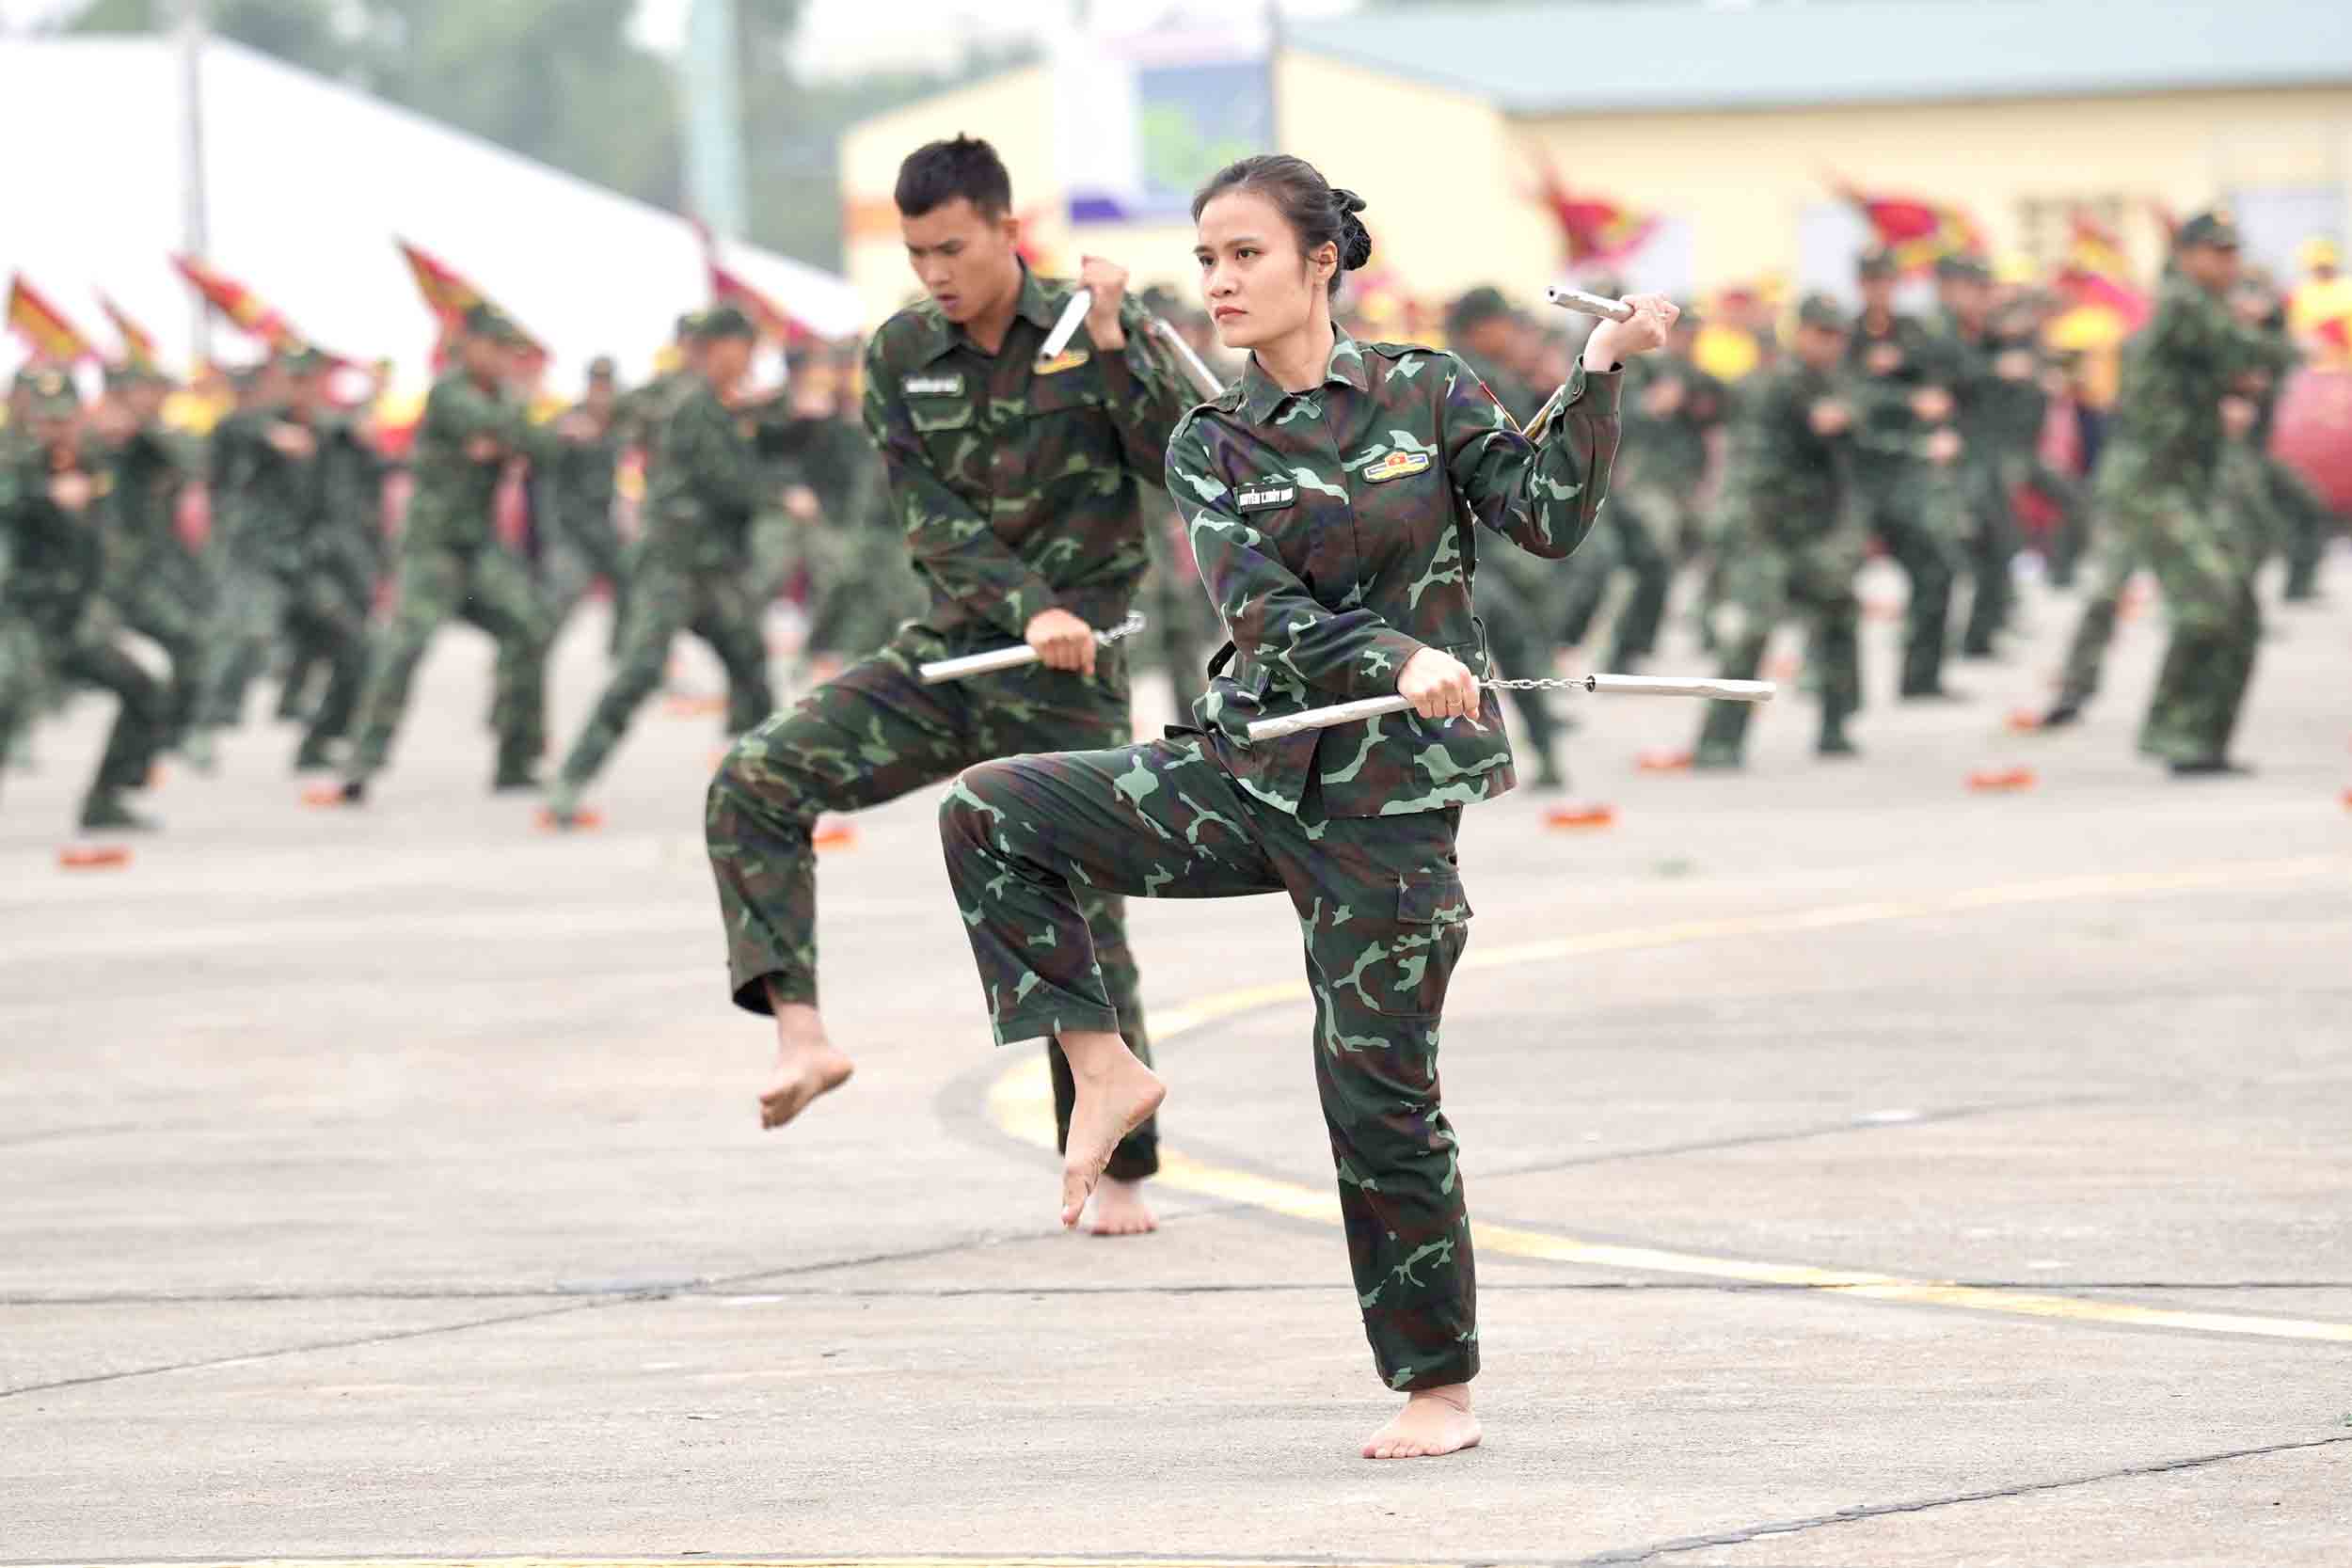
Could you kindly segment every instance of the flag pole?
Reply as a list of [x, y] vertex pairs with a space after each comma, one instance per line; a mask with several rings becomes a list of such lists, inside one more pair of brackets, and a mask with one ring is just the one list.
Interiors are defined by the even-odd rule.
[[[179, 0], [176, 42], [183, 91], [182, 150], [183, 253], [207, 263], [210, 260], [203, 141], [201, 59], [208, 30], [207, 0]], [[211, 308], [199, 293], [193, 307], [190, 364], [199, 364], [210, 361]]]

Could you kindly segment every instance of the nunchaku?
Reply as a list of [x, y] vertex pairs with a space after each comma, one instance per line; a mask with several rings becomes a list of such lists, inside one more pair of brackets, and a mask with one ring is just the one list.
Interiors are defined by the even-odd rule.
[[[1753, 703], [1770, 702], [1777, 692], [1774, 682], [1698, 677], [1659, 677], [1615, 674], [1589, 674], [1561, 683], [1594, 694], [1692, 697]], [[1399, 694], [1315, 707], [1297, 713], [1257, 721], [1248, 725], [1247, 735], [1251, 742], [1278, 739], [1307, 731], [1407, 711], [1411, 705]]]
[[[1037, 649], [1025, 643], [920, 664], [917, 671], [923, 685], [931, 686], [1022, 667], [1040, 661]], [[1114, 626], [1093, 632], [1098, 646], [1109, 646], [1141, 630], [1147, 623], [1139, 612], [1131, 612]]]

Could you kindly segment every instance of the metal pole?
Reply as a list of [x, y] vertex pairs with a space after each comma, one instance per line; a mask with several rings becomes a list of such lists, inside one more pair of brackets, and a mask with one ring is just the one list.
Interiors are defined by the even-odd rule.
[[746, 190], [739, 96], [739, 39], [735, 0], [693, 0], [689, 14], [684, 59], [687, 182], [691, 208], [718, 237], [740, 240], [746, 230]]
[[[201, 261], [210, 260], [203, 132], [201, 60], [208, 31], [207, 0], [178, 0], [179, 14], [175, 39], [183, 91], [182, 171], [183, 189], [182, 245], [185, 254]], [[210, 360], [211, 321], [209, 305], [199, 295], [195, 298], [191, 322], [191, 366]]]

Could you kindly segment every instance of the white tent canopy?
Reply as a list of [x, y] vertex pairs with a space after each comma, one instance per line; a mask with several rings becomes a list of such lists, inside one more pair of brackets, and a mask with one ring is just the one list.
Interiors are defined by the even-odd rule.
[[[201, 98], [210, 264], [246, 287], [317, 345], [359, 360], [390, 357], [408, 385], [424, 378], [436, 327], [393, 242], [405, 238], [473, 282], [551, 350], [554, 386], [575, 386], [592, 356], [614, 355], [628, 381], [643, 378], [680, 311], [707, 303], [708, 286], [697, 238], [682, 219], [232, 43], [214, 40], [203, 51]], [[179, 57], [168, 40], [146, 37], [0, 40], [0, 275], [15, 269], [108, 353], [117, 341], [97, 303], [102, 291], [155, 336], [167, 364], [183, 367], [191, 354], [193, 292], [167, 261], [183, 247], [183, 96]], [[748, 281], [827, 337], [857, 331], [864, 312], [846, 279], [771, 253], [731, 245], [723, 259]], [[215, 318], [215, 356], [250, 358], [259, 347]], [[13, 335], [0, 351], [0, 368], [12, 367], [25, 351]]]

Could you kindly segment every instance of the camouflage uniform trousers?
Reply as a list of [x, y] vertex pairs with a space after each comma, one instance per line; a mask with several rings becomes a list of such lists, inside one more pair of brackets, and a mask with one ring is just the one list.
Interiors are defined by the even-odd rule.
[[887, 643], [899, 626], [922, 614], [926, 598], [909, 562], [904, 543], [889, 530], [861, 526], [820, 526], [803, 542], [811, 568], [807, 649], [849, 659], [865, 658]]
[[[910, 625], [881, 652], [823, 685], [736, 742], [708, 789], [706, 823], [707, 846], [728, 937], [732, 994], [739, 1006], [769, 1013], [771, 989], [786, 1002], [817, 1005], [816, 888], [811, 832], [818, 815], [871, 807], [951, 778], [961, 768], [1003, 755], [1116, 745], [1131, 736], [1129, 679], [1118, 650], [1104, 650], [1092, 682], [1037, 665], [926, 688], [915, 672], [920, 663], [996, 645]], [[1119, 1033], [1140, 1059], [1151, 1060], [1137, 971], [1127, 938], [1123, 899], [1090, 889], [1081, 901]], [[1107, 1169], [1116, 1180], [1138, 1180], [1157, 1171], [1157, 1127], [1148, 1122], [1119, 1147]], [[1073, 1098], [1069, 1071], [1058, 1046], [1052, 1046], [1057, 1117], [1064, 1140]]]
[[212, 630], [207, 614], [183, 594], [161, 582], [144, 580], [125, 590], [119, 611], [124, 624], [160, 646], [170, 660], [170, 675], [165, 690], [162, 722], [164, 747], [180, 745], [199, 721], [208, 685], [212, 647]]
[[2006, 628], [2015, 602], [2010, 565], [2021, 542], [2012, 502], [2012, 487], [2022, 464], [2016, 454], [1994, 453], [1964, 463], [1959, 478], [1963, 490], [1968, 519], [1964, 557], [1972, 587], [1969, 612], [1961, 635], [1960, 651], [1964, 657], [1989, 657], [1994, 653], [1994, 638]]
[[[326, 699], [311, 700], [311, 689], [322, 673], [332, 688], [347, 628], [358, 635], [360, 646], [358, 681], [364, 685], [367, 626], [373, 605], [373, 583], [349, 566], [328, 568], [322, 581], [305, 586], [322, 613], [293, 619], [286, 627], [289, 660], [279, 699], [278, 718], [314, 720]], [[348, 727], [351, 709], [357, 709], [358, 690], [353, 691], [334, 735], [340, 736]]]
[[1098, 751], [1022, 756], [966, 768], [940, 807], [946, 864], [999, 1042], [1110, 1027], [1118, 1014], [1078, 892], [1175, 897], [1229, 897], [1287, 892], [1299, 924], [1315, 1013], [1311, 1048], [1359, 1307], [1379, 1376], [1392, 1388], [1416, 1389], [1464, 1382], [1478, 1372], [1474, 1266], [1455, 1137], [1441, 1109], [1437, 1056], [1444, 995], [1468, 939], [1469, 910], [1454, 856], [1460, 808], [1375, 817], [1320, 818], [1311, 792], [1300, 816], [1271, 807], [1242, 790], [1201, 735], [1177, 733], [1165, 739]]
[[588, 536], [575, 530], [558, 529], [543, 554], [539, 567], [542, 592], [550, 626], [559, 631], [600, 578], [611, 585], [616, 620], [625, 617], [625, 592], [628, 578], [625, 548], [616, 531], [607, 537]]
[[360, 781], [382, 769], [406, 708], [415, 671], [437, 629], [453, 616], [461, 616], [498, 641], [492, 719], [498, 736], [498, 770], [506, 777], [523, 774], [545, 749], [545, 661], [553, 630], [525, 564], [504, 547], [493, 543], [469, 547], [421, 546], [404, 551], [398, 572], [398, 609], [378, 635], [370, 661], [350, 773]]
[[2055, 588], [2071, 588], [2088, 550], [2090, 515], [2085, 484], [2075, 477], [2050, 467], [2037, 450], [2019, 453], [2010, 481], [2036, 491], [2058, 514], [2046, 541], [2047, 581]]
[[1600, 525], [1613, 532], [1619, 562], [1634, 578], [1630, 595], [1617, 610], [1606, 668], [1612, 672], [1629, 672], [1654, 652], [1672, 588], [1675, 562], [1670, 550], [1679, 511], [1670, 491], [1662, 485], [1639, 482], [1625, 491], [1610, 495]]
[[2226, 756], [2259, 651], [2263, 625], [2254, 585], [2267, 532], [2259, 454], [2244, 440], [2225, 444], [2211, 498], [2200, 498], [2179, 485], [2141, 487], [2123, 516], [2164, 593], [2172, 633], [2137, 742], [2140, 752], [2169, 761], [2204, 761]]
[[281, 639], [296, 652], [288, 685], [305, 678], [306, 654], [314, 650], [329, 671], [327, 689], [308, 722], [302, 749], [304, 756], [316, 759], [324, 743], [346, 734], [367, 676], [367, 633], [364, 606], [354, 606], [342, 580], [332, 572], [314, 572], [295, 578], [248, 562], [232, 566], [224, 584], [217, 617], [211, 688], [200, 708], [200, 723], [215, 729], [239, 724], [245, 687]]
[[2118, 622], [2123, 593], [2142, 563], [2137, 538], [2118, 517], [2102, 517], [2089, 558], [2090, 562], [2084, 597], [2063, 663], [2056, 706], [2073, 709], [2087, 704], [2099, 689], [2105, 661]]
[[[1746, 680], [1757, 677], [1773, 630], [1783, 621], [1801, 618], [1808, 627], [1808, 659], [1820, 671], [1820, 746], [1827, 750], [1842, 740], [1846, 721], [1860, 706], [1859, 609], [1852, 583], [1860, 563], [1858, 549], [1846, 541], [1831, 539], [1794, 548], [1736, 535], [1719, 549], [1717, 574], [1710, 594], [1709, 619], [1724, 678]], [[1726, 702], [1707, 703], [1699, 741], [1700, 755], [1723, 765], [1740, 761], [1754, 704]]]
[[2329, 538], [2344, 531], [2345, 520], [2335, 513], [2299, 471], [2274, 455], [2265, 452], [2262, 457], [2271, 507], [2281, 520], [2287, 572], [2283, 597], [2291, 603], [2315, 599], [2318, 571]]
[[51, 687], [92, 686], [117, 696], [119, 707], [89, 793], [90, 801], [143, 787], [165, 737], [167, 704], [164, 688], [101, 629], [86, 625], [53, 647], [45, 647], [42, 628], [0, 611], [0, 739], [26, 731]]
[[736, 571], [692, 570], [664, 562], [648, 562], [632, 587], [629, 622], [612, 674], [588, 721], [562, 765], [561, 776], [569, 785], [583, 786], [598, 775], [642, 705], [660, 685], [675, 636], [690, 631], [708, 644], [725, 666], [729, 682], [727, 731], [737, 736], [755, 728], [774, 710], [767, 669], [768, 653], [759, 616], [762, 604]]
[[[1550, 564], [1514, 549], [1493, 561], [1482, 562], [1475, 591], [1477, 616], [1486, 634], [1488, 652], [1494, 667], [1509, 678], [1541, 678], [1551, 674], [1553, 649], [1543, 634], [1549, 623], [1528, 588], [1541, 585], [1540, 569]], [[1537, 763], [1534, 788], [1565, 787], [1566, 780], [1557, 758], [1557, 740], [1563, 725], [1549, 705], [1549, 693], [1541, 689], [1511, 689], [1509, 694], [1520, 718], [1525, 739]], [[1571, 580], [1571, 567], [1549, 574], [1555, 588]]]
[[1962, 526], [1962, 499], [1958, 479], [1947, 467], [1908, 462], [1895, 465], [1857, 465], [1853, 499], [1866, 531], [1879, 539], [1909, 580], [1899, 689], [1903, 696], [1928, 695], [1941, 689], [1953, 589], [1963, 562], [1958, 541]]

